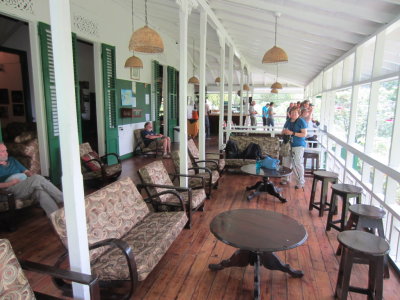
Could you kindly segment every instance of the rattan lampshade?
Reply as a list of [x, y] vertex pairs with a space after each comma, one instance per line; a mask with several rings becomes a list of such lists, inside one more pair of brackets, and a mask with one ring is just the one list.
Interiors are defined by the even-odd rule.
[[278, 93], [278, 89], [274, 88], [272, 90], [271, 88], [271, 93], [277, 94]]
[[198, 78], [196, 76], [192, 76], [188, 81], [189, 85], [190, 84], [200, 85], [198, 84], [200, 83]]
[[250, 89], [248, 84], [244, 84], [243, 86], [243, 90], [245, 91], [249, 91]]
[[134, 51], [145, 53], [162, 53], [164, 50], [164, 45], [162, 40], [159, 34], [154, 30], [150, 28], [147, 25], [135, 31], [132, 35], [129, 44], [129, 50]]
[[125, 65], [126, 68], [143, 68], [143, 63], [141, 59], [133, 55], [126, 60]]
[[271, 89], [282, 89], [283, 88], [282, 84], [276, 81], [276, 82], [271, 85]]
[[280, 13], [276, 12], [275, 15], [275, 42], [274, 46], [265, 53], [262, 60], [262, 63], [268, 64], [269, 63], [281, 63], [288, 62], [288, 56], [285, 51], [281, 48], [276, 46], [277, 44], [277, 20], [280, 15]]

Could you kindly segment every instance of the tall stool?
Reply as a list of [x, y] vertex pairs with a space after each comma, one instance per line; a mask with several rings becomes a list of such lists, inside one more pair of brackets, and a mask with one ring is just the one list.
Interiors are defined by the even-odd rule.
[[[330, 205], [331, 204], [327, 203], [327, 198], [328, 186], [329, 182], [336, 184], [338, 180], [338, 174], [333, 172], [325, 171], [315, 171], [314, 174], [312, 189], [310, 199], [309, 208], [310, 212], [313, 208], [315, 208], [320, 211], [319, 212], [319, 216], [322, 217], [324, 211], [329, 209], [330, 208], [325, 208], [327, 204], [329, 207]], [[318, 181], [321, 181], [321, 193], [320, 202], [315, 202], [315, 194]]]
[[[356, 198], [356, 203], [361, 205], [362, 188], [354, 185], [346, 184], [332, 184], [332, 192], [330, 204], [330, 208], [327, 221], [326, 231], [330, 231], [331, 227], [339, 231], [343, 231], [345, 227], [345, 223], [347, 218], [347, 214], [349, 205], [349, 200], [352, 198]], [[339, 197], [342, 199], [342, 209], [341, 218], [333, 221], [333, 216], [337, 210], [337, 201]], [[338, 223], [340, 223], [340, 226], [337, 226]]]
[[[363, 231], [353, 230], [340, 232], [337, 239], [343, 248], [344, 252], [341, 258], [335, 294], [338, 299], [346, 300], [349, 291], [365, 294], [369, 295], [368, 299], [382, 299], [383, 295], [383, 275], [384, 257], [388, 253], [390, 248], [388, 243], [382, 238]], [[350, 286], [350, 280], [353, 263], [357, 263], [359, 259], [368, 261], [369, 266], [368, 281], [368, 289]]]
[[[305, 176], [309, 176], [314, 174], [314, 170], [319, 170], [319, 152], [304, 151], [304, 156], [303, 154], [304, 160]], [[309, 159], [311, 159], [311, 168], [309, 171], [305, 169], [308, 158]]]
[[[360, 204], [356, 204], [349, 207], [350, 215], [349, 219], [345, 227], [345, 230], [349, 230], [353, 229], [358, 230], [365, 230], [372, 234], [376, 234], [380, 237], [384, 239], [385, 238], [383, 224], [383, 218], [386, 213], [383, 209], [370, 205]], [[390, 277], [389, 273], [388, 260], [387, 254], [384, 258], [384, 278], [388, 278]], [[339, 244], [336, 254], [339, 255], [341, 254], [341, 248]]]

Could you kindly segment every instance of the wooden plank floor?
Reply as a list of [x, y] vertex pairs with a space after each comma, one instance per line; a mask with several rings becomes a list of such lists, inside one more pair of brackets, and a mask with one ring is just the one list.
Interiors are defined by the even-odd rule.
[[[295, 218], [307, 228], [308, 240], [300, 247], [287, 251], [279, 252], [278, 256], [294, 268], [303, 270], [305, 274], [303, 278], [293, 278], [283, 272], [261, 269], [261, 289], [262, 299], [333, 299], [338, 267], [338, 257], [334, 255], [337, 245], [337, 231], [325, 232], [326, 216], [319, 218], [316, 210], [308, 212], [308, 202], [311, 186], [311, 178], [307, 179], [305, 191], [295, 190], [293, 182], [283, 188], [283, 192], [289, 201], [284, 204], [271, 196], [263, 194], [247, 202], [245, 187], [254, 183], [258, 178], [250, 176], [233, 174], [224, 174], [220, 182], [218, 190], [214, 190], [211, 199], [206, 201], [206, 211], [194, 213], [193, 226], [191, 230], [184, 230], [157, 266], [144, 282], [141, 282], [134, 295], [134, 299], [159, 299], [204, 300], [237, 299], [243, 300], [252, 299], [253, 287], [253, 266], [229, 268], [215, 272], [209, 270], [207, 265], [230, 257], [235, 249], [219, 241], [209, 232], [209, 224], [216, 215], [227, 210], [242, 208], [254, 208], [277, 211]], [[20, 219], [18, 230], [12, 234], [0, 229], [0, 237], [10, 239], [18, 257], [48, 264], [52, 264], [63, 251], [63, 247], [54, 232], [48, 220], [39, 208], [33, 208], [24, 212]], [[139, 182], [136, 171], [141, 166], [153, 160], [152, 158], [134, 157], [123, 162], [123, 176], [130, 176], [135, 182]], [[384, 281], [384, 299], [399, 299], [400, 285], [399, 277], [390, 269], [391, 278]], [[55, 288], [47, 276], [28, 273], [29, 280], [35, 289], [57, 295]], [[353, 269], [351, 284], [367, 287], [367, 266], [357, 265]], [[349, 299], [366, 299], [366, 296], [350, 293]], [[208, 149], [215, 148], [215, 140], [209, 141]], [[172, 167], [170, 160], [163, 160], [168, 168]]]

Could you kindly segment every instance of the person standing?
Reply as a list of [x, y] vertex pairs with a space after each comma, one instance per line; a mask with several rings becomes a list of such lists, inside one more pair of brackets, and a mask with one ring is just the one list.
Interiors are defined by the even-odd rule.
[[271, 130], [273, 130], [274, 124], [274, 116], [275, 114], [274, 109], [273, 105], [274, 107], [274, 102], [271, 102], [269, 105], [268, 114], [267, 123], [267, 127], [271, 126], [272, 127]]
[[208, 102], [208, 99], [205, 100], [205, 105], [204, 107], [205, 111], [204, 116], [205, 114], [205, 127], [206, 139], [211, 138], [210, 131], [210, 125], [209, 116], [211, 112]]
[[254, 105], [255, 107], [256, 102], [254, 101], [252, 101], [249, 108], [250, 122], [251, 120], [251, 126], [257, 126], [256, 116], [257, 114], [257, 110], [256, 112]]
[[[283, 158], [283, 166], [291, 168], [293, 163], [293, 171], [296, 176], [296, 189], [304, 188], [305, 179], [304, 178], [304, 161], [303, 157], [306, 144], [305, 138], [307, 135], [307, 124], [304, 119], [300, 118], [299, 110], [296, 105], [290, 111], [290, 119], [285, 122], [284, 127], [282, 134], [291, 137], [291, 155]], [[281, 181], [281, 184], [287, 184], [289, 178], [288, 178]]]
[[269, 107], [269, 103], [266, 103], [264, 107], [263, 105], [262, 112], [262, 114], [263, 126], [267, 126], [268, 111]]
[[290, 118], [289, 114], [290, 110], [295, 104], [296, 103], [290, 102], [289, 106], [287, 108], [287, 113], [286, 120], [289, 120]]

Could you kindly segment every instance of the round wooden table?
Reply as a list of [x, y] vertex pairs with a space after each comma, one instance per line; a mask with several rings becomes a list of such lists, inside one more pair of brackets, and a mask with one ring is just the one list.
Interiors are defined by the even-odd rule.
[[307, 233], [303, 225], [302, 225], [295, 220], [285, 215], [276, 212], [256, 209], [238, 209], [224, 212], [216, 216], [212, 221], [210, 225], [210, 230], [216, 238], [225, 243], [238, 249], [229, 259], [223, 260], [218, 264], [209, 264], [210, 270], [220, 270], [227, 267], [237, 266], [244, 267], [250, 264], [255, 266], [254, 275], [254, 299], [260, 299], [260, 274], [259, 269], [261, 265], [271, 270], [279, 270], [288, 273], [294, 277], [303, 277], [303, 272], [299, 270], [294, 270], [287, 264], [281, 262], [274, 252], [291, 249], [303, 244], [307, 238]]
[[241, 167], [241, 171], [247, 174], [257, 176], [261, 176], [263, 181], [258, 181], [255, 185], [247, 187], [246, 186], [246, 190], [255, 190], [253, 193], [248, 195], [247, 198], [249, 201], [256, 196], [263, 192], [265, 192], [278, 198], [282, 203], [287, 202], [287, 200], [280, 194], [280, 190], [274, 186], [274, 185], [269, 179], [270, 177], [275, 178], [280, 178], [288, 176], [292, 173], [291, 169], [280, 165], [279, 170], [268, 169], [266, 168], [256, 168], [256, 164], [250, 164]]

